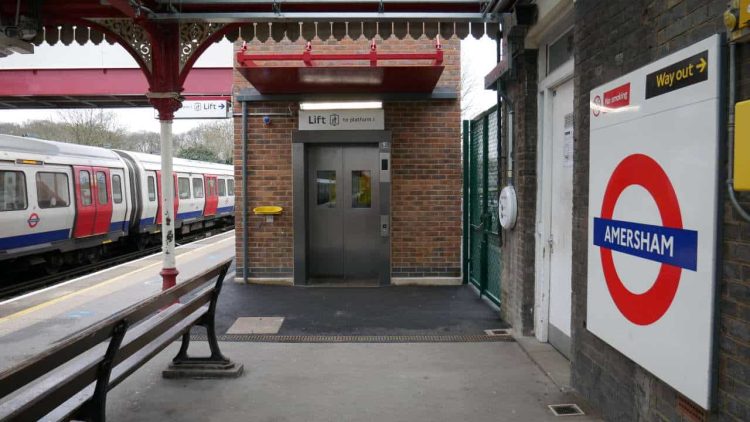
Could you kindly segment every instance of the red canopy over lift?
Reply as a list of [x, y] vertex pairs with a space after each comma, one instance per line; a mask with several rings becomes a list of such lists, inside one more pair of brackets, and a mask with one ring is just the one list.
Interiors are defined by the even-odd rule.
[[[443, 52], [438, 40], [434, 52], [429, 53], [378, 53], [374, 39], [368, 53], [352, 54], [313, 54], [312, 45], [308, 42], [302, 54], [255, 54], [247, 53], [246, 45], [237, 53], [236, 58], [240, 66], [239, 70], [261, 94], [332, 94], [349, 93], [366, 94], [399, 92], [404, 93], [429, 93], [433, 91], [444, 69], [443, 63]], [[335, 66], [331, 63], [342, 62], [366, 62], [370, 65], [357, 65]], [[278, 62], [291, 62], [298, 61], [298, 66], [280, 66]], [[429, 61], [428, 65], [411, 64], [415, 61]], [[409, 61], [410, 64], [396, 65], [400, 61]], [[387, 61], [388, 65], [379, 65], [379, 61]], [[325, 65], [317, 65], [322, 61]]]

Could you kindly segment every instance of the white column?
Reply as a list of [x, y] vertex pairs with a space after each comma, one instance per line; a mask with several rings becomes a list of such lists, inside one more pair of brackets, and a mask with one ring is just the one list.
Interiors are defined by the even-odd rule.
[[161, 130], [160, 134], [161, 150], [161, 181], [162, 203], [162, 235], [163, 269], [174, 269], [176, 265], [175, 261], [174, 204], [174, 185], [172, 156], [173, 152], [172, 120], [161, 120]]

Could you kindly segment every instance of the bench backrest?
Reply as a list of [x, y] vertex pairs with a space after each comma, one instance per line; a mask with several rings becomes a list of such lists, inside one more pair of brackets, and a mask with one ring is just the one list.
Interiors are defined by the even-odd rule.
[[[182, 321], [192, 317], [187, 326], [188, 331], [196, 314], [207, 313], [209, 304], [214, 306], [224, 277], [231, 263], [231, 258], [206, 270], [195, 277], [125, 309], [69, 337], [53, 347], [10, 368], [0, 372], [0, 419], [36, 420], [46, 415], [95, 382], [97, 389], [105, 388], [104, 393], [113, 386], [108, 382], [111, 369], [131, 357]], [[196, 291], [198, 292], [184, 303], [178, 303], [180, 298]], [[177, 337], [177, 333], [164, 340], [160, 350]], [[148, 319], [149, 323], [144, 323], [128, 332], [128, 328]], [[125, 376], [137, 369], [138, 365], [127, 370]], [[214, 285], [206, 286], [212, 279], [218, 279]], [[6, 402], [2, 399], [12, 395]], [[106, 385], [101, 385], [104, 377]]]

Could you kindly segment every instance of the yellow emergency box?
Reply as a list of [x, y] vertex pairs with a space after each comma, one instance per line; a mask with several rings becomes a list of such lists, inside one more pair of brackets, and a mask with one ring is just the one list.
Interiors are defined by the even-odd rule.
[[735, 125], [734, 148], [734, 189], [737, 191], [750, 191], [750, 100], [735, 103]]
[[739, 14], [738, 27], [739, 29], [746, 28], [750, 27], [750, 0], [739, 0]]

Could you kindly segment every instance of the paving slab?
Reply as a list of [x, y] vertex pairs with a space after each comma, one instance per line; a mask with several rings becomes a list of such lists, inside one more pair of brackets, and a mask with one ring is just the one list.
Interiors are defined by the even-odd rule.
[[[553, 382], [541, 372], [515, 342], [490, 343], [316, 344], [243, 343], [222, 342], [222, 352], [233, 360], [244, 364], [245, 372], [240, 378], [229, 380], [170, 380], [161, 378], [161, 373], [178, 349], [177, 344], [169, 347], [110, 393], [108, 401], [108, 420], [125, 422], [134, 421], [275, 421], [470, 421], [474, 422], [493, 421], [561, 421], [546, 408], [548, 404], [577, 403], [591, 412], [574, 394], [561, 392]], [[590, 414], [586, 416], [568, 416], [563, 419], [572, 422], [601, 420]], [[197, 346], [207, 353], [206, 343], [194, 342]]]

